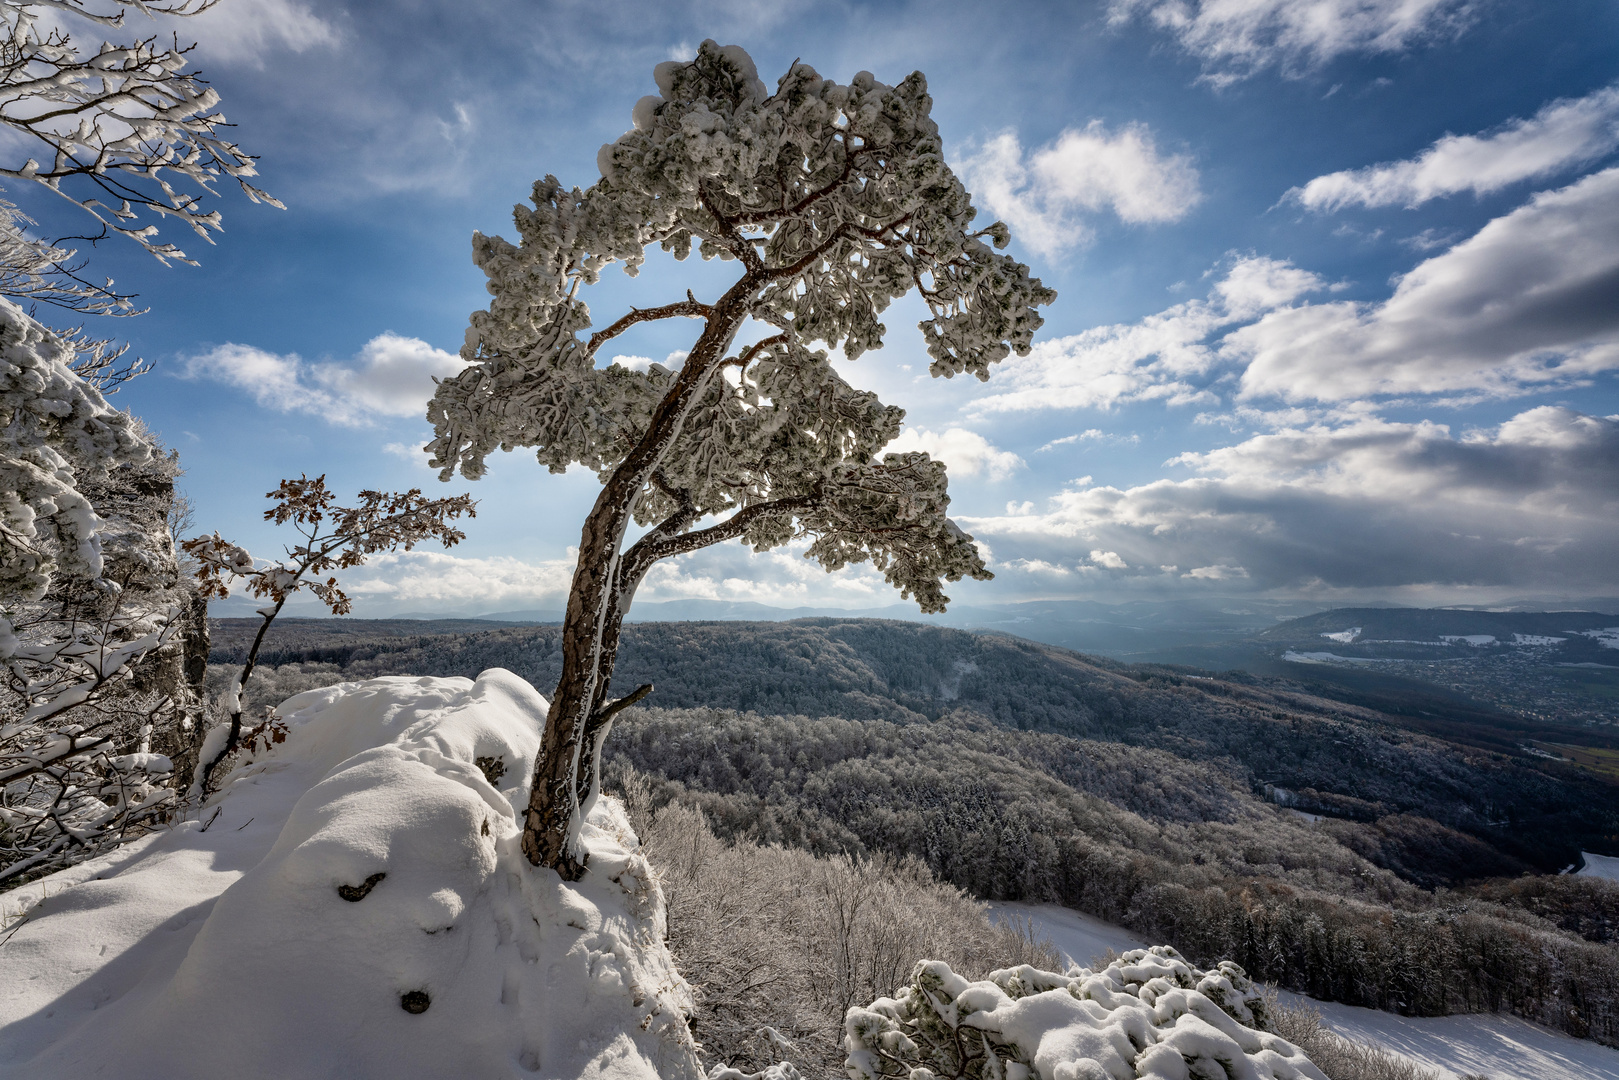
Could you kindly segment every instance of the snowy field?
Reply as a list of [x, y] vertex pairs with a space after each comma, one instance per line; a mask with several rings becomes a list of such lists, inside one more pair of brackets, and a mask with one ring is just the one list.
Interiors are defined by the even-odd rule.
[[1583, 864], [1578, 875], [1598, 877], [1619, 882], [1619, 857], [1605, 856], [1582, 852]]
[[[1319, 1008], [1326, 1023], [1342, 1035], [1402, 1055], [1439, 1072], [1443, 1080], [1457, 1080], [1469, 1073], [1495, 1080], [1619, 1080], [1619, 1051], [1507, 1015], [1472, 1015], [1431, 1018], [1417, 1018], [1283, 994], [1288, 1001], [1307, 1001]], [[996, 916], [1027, 918], [1069, 961], [1092, 967], [1110, 950], [1116, 953], [1143, 946], [1145, 940], [1133, 932], [1073, 910], [1050, 904], [997, 903], [990, 906]]]

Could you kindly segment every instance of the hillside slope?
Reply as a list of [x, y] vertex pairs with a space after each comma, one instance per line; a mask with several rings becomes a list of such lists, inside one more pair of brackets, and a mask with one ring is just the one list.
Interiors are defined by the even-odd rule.
[[[1532, 754], [1499, 730], [1459, 714], [1428, 735], [1411, 728], [1437, 723], [1432, 716], [1413, 719], [1323, 697], [1291, 681], [1243, 676], [1195, 677], [1153, 666], [1126, 665], [1010, 637], [887, 621], [812, 619], [786, 623], [647, 623], [627, 626], [615, 684], [624, 688], [651, 681], [658, 708], [713, 708], [920, 724], [948, 717], [984, 720], [999, 726], [1160, 749], [1190, 761], [1221, 763], [1247, 791], [1281, 788], [1303, 809], [1369, 824], [1396, 814], [1426, 818], [1486, 843], [1495, 854], [1470, 876], [1486, 876], [1526, 865], [1553, 872], [1577, 860], [1579, 851], [1619, 851], [1619, 786], [1570, 765]], [[267, 652], [283, 668], [267, 674], [254, 699], [261, 704], [322, 682], [400, 672], [471, 677], [488, 667], [506, 667], [538, 686], [553, 685], [560, 670], [559, 628], [539, 626], [434, 635], [417, 623], [413, 633], [366, 636], [347, 628], [342, 637], [325, 637], [317, 620], [297, 620], [273, 629]], [[218, 623], [213, 660], [227, 665], [241, 659], [250, 621]], [[1440, 738], [1459, 726], [1468, 741]]]

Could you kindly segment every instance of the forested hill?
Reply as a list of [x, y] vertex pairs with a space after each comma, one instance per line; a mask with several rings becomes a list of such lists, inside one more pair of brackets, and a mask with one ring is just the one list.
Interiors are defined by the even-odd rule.
[[[1619, 835], [1619, 790], [1598, 776], [1518, 750], [1510, 741], [1469, 747], [1409, 730], [1396, 717], [1316, 696], [1284, 682], [1240, 676], [1200, 677], [1094, 658], [1015, 638], [881, 620], [810, 619], [786, 623], [646, 623], [627, 626], [615, 686], [622, 691], [648, 681], [658, 687], [649, 705], [909, 723], [954, 719], [1162, 749], [1188, 760], [1224, 763], [1238, 781], [1257, 793], [1269, 782], [1305, 809], [1369, 823], [1393, 814], [1415, 814], [1483, 839], [1507, 859], [1553, 871], [1575, 860], [1578, 849], [1610, 851]], [[548, 692], [560, 670], [559, 627], [531, 626], [437, 633], [434, 622], [378, 624], [373, 634], [353, 620], [287, 620], [272, 628], [264, 661], [278, 666], [251, 695], [259, 705], [314, 684], [397, 673], [473, 676], [488, 667], [506, 667]], [[215, 632], [214, 663], [239, 663], [258, 620], [219, 620]]]

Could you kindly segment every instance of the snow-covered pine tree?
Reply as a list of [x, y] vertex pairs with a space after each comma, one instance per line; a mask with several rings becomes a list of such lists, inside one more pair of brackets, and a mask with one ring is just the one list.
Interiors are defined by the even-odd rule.
[[[948, 519], [945, 467], [923, 453], [879, 454], [899, 430], [904, 412], [846, 384], [830, 363], [829, 350], [853, 359], [883, 344], [881, 314], [893, 300], [917, 289], [929, 310], [920, 326], [935, 376], [988, 375], [991, 364], [1027, 349], [1042, 320], [1035, 309], [1056, 298], [1023, 265], [991, 248], [1005, 246], [1009, 231], [999, 222], [975, 230], [971, 197], [948, 167], [922, 74], [888, 87], [864, 71], [843, 86], [796, 62], [770, 94], [743, 49], [706, 41], [693, 62], [663, 62], [653, 72], [659, 91], [634, 106], [634, 128], [599, 153], [601, 180], [581, 192], [548, 175], [514, 214], [520, 242], [474, 235], [474, 259], [486, 274], [493, 303], [473, 315], [462, 354], [469, 368], [440, 384], [428, 412], [437, 436], [428, 448], [442, 474], [479, 478], [493, 450], [530, 446], [554, 473], [578, 462], [596, 471], [603, 487], [584, 524], [565, 619], [563, 666], [537, 762], [522, 844], [529, 860], [576, 881], [585, 868], [579, 833], [583, 807], [594, 797], [595, 760], [618, 704], [608, 699], [621, 621], [646, 573], [657, 561], [738, 537], [760, 552], [799, 538], [827, 571], [868, 559], [926, 612], [945, 608], [942, 582], [990, 576], [972, 540]], [[737, 262], [740, 276], [721, 295], [633, 310], [584, 338], [595, 324], [581, 294], [614, 261], [635, 275], [649, 246]], [[598, 366], [601, 346], [642, 322], [677, 318], [699, 319], [701, 327], [680, 369]], [[632, 523], [647, 530], [625, 548]]]

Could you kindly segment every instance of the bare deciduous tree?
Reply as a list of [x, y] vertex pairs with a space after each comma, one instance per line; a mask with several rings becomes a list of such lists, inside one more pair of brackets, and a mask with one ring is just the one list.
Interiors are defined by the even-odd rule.
[[[548, 177], [534, 186], [532, 207], [514, 211], [521, 243], [474, 235], [474, 255], [495, 300], [473, 316], [462, 355], [471, 366], [440, 385], [428, 411], [437, 436], [429, 448], [443, 475], [482, 476], [489, 452], [527, 445], [556, 473], [577, 462], [597, 471], [603, 488], [584, 524], [565, 620], [564, 661], [537, 764], [522, 844], [530, 860], [577, 880], [586, 860], [579, 837], [592, 757], [610, 722], [609, 689], [621, 621], [647, 571], [660, 560], [738, 537], [758, 551], [807, 539], [807, 555], [831, 571], [867, 559], [926, 612], [945, 608], [942, 582], [989, 575], [971, 538], [948, 519], [945, 467], [924, 453], [878, 454], [899, 431], [904, 412], [848, 385], [830, 362], [829, 348], [853, 359], [884, 342], [880, 315], [890, 302], [916, 289], [930, 312], [920, 325], [935, 375], [988, 375], [990, 364], [1027, 349], [1042, 320], [1034, 309], [1055, 299], [1020, 263], [991, 249], [1009, 239], [1002, 223], [974, 230], [971, 197], [947, 166], [922, 74], [890, 87], [863, 72], [842, 86], [797, 63], [768, 94], [745, 51], [704, 42], [695, 61], [661, 63], [654, 74], [661, 94], [637, 103], [633, 128], [599, 155], [602, 179], [583, 192]], [[739, 264], [739, 278], [716, 299], [686, 298], [628, 313], [584, 338], [594, 321], [580, 294], [613, 261], [635, 274], [652, 244], [685, 259], [692, 251]], [[702, 326], [680, 369], [597, 367], [601, 346], [640, 323], [673, 318], [697, 319]], [[647, 529], [625, 549], [631, 524]]]
[[223, 702], [228, 721], [220, 726], [221, 736], [210, 738], [200, 753], [195, 783], [204, 790], [214, 768], [239, 745], [242, 731], [243, 694], [269, 627], [293, 593], [309, 590], [336, 615], [348, 614], [352, 604], [334, 577], [318, 578], [327, 571], [361, 566], [372, 554], [401, 549], [408, 551], [429, 538], [450, 548], [466, 535], [448, 523], [462, 516], [475, 517], [475, 504], [468, 495], [429, 501], [418, 488], [403, 493], [361, 492], [356, 507], [337, 506], [322, 477], [285, 480], [267, 497], [278, 501], [263, 517], [277, 524], [291, 523], [304, 540], [286, 549], [286, 559], [260, 565], [246, 550], [215, 533], [183, 542], [184, 552], [196, 561], [201, 594], [211, 598], [228, 598], [230, 579], [245, 578], [249, 593], [269, 601], [241, 671]]

